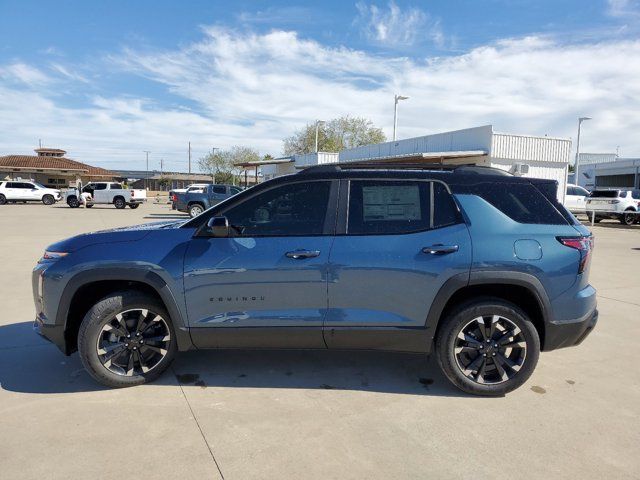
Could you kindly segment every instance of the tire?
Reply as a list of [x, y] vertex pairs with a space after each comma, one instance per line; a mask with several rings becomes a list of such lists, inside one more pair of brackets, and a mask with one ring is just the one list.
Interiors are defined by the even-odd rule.
[[42, 203], [45, 205], [51, 205], [55, 203], [55, 200], [53, 196], [49, 194], [47, 194], [42, 197]]
[[124, 198], [122, 197], [116, 197], [115, 199], [114, 197], [113, 203], [117, 210], [118, 209], [123, 209], [126, 207], [126, 203]]
[[[116, 388], [138, 385], [150, 382], [156, 379], [169, 367], [175, 356], [177, 349], [175, 332], [169, 316], [164, 306], [152, 297], [137, 291], [123, 291], [108, 295], [96, 303], [87, 313], [82, 321], [78, 335], [78, 349], [83, 366], [96, 381], [106, 386]], [[142, 322], [139, 327], [142, 335], [136, 335], [136, 318]], [[131, 338], [124, 336], [128, 333]]]
[[136, 209], [138, 208], [140, 204], [131, 204], [128, 206], [132, 209]]
[[598, 223], [604, 218], [600, 217], [595, 217], [594, 219], [594, 223]]
[[192, 219], [193, 218], [199, 215], [204, 211], [204, 207], [200, 204], [192, 204], [189, 208], [189, 215]]
[[85, 208], [91, 208], [95, 205], [91, 204], [87, 204], [89, 203], [85, 204]]
[[78, 198], [74, 196], [72, 196], [67, 198], [67, 203], [70, 208], [78, 208], [80, 205]]
[[[535, 368], [539, 357], [540, 343], [537, 331], [527, 315], [517, 306], [499, 299], [484, 297], [463, 305], [448, 316], [438, 330], [435, 346], [438, 361], [443, 372], [454, 385], [464, 392], [476, 395], [493, 396], [501, 396], [516, 389], [528, 380]], [[481, 318], [487, 329], [493, 330], [493, 334], [486, 330], [483, 336], [477, 318]], [[464, 331], [468, 340], [461, 340], [459, 336]], [[488, 345], [485, 341], [487, 333], [492, 340]], [[508, 338], [504, 332], [518, 332]], [[493, 347], [500, 344], [514, 347]], [[493, 322], [498, 317], [495, 327]], [[481, 334], [474, 334], [474, 329]], [[506, 326], [504, 330], [499, 329]]]
[[0, 194], [0, 205], [5, 205], [7, 202], [6, 196], [2, 194]]
[[619, 221], [624, 225], [628, 226], [633, 225], [636, 221], [636, 215], [635, 211], [629, 210], [627, 211], [626, 211], [619, 217]]

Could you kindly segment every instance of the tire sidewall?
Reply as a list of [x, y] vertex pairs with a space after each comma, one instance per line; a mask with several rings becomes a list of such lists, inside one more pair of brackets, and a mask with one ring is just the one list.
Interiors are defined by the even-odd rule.
[[[525, 313], [515, 305], [495, 299], [478, 302], [465, 306], [448, 316], [438, 333], [436, 340], [436, 350], [438, 361], [447, 378], [457, 387], [467, 393], [490, 396], [501, 396], [516, 389], [526, 382], [534, 371], [538, 361], [540, 349], [540, 340], [536, 329]], [[479, 384], [467, 378], [459, 368], [455, 357], [454, 344], [460, 329], [470, 321], [479, 316], [488, 316], [491, 315], [499, 315], [511, 321], [522, 330], [527, 346], [526, 358], [522, 369], [512, 378], [500, 384], [488, 385]]]
[[[135, 292], [120, 292], [106, 297], [95, 304], [86, 314], [81, 324], [78, 336], [78, 349], [82, 363], [87, 371], [95, 380], [104, 385], [117, 388], [138, 385], [152, 381], [161, 375], [171, 363], [177, 351], [177, 345], [175, 331], [168, 313], [165, 308], [152, 298], [146, 295]], [[138, 309], [147, 309], [162, 316], [168, 326], [172, 340], [168, 346], [167, 353], [160, 363], [147, 373], [126, 377], [112, 372], [103, 366], [98, 357], [96, 345], [98, 338], [103, 326], [114, 318], [116, 314], [125, 310]]]
[[0, 205], [5, 205], [7, 202], [6, 196], [4, 194], [0, 194]]
[[78, 208], [79, 206], [79, 201], [77, 197], [71, 197], [67, 199], [67, 204], [68, 204], [70, 208]]
[[124, 209], [126, 206], [126, 201], [121, 197], [116, 197], [118, 198], [114, 199], [114, 204], [117, 209]]
[[55, 201], [54, 197], [50, 194], [45, 194], [42, 198], [42, 203], [45, 205], [51, 205], [55, 203]]

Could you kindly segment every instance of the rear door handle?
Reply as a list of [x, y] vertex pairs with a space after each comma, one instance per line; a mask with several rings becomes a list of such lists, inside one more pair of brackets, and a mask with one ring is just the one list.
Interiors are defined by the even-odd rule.
[[442, 255], [456, 252], [460, 249], [458, 245], [447, 245], [438, 244], [427, 247], [424, 247], [422, 250], [423, 253], [434, 255]]
[[318, 257], [321, 252], [317, 250], [295, 250], [286, 253], [286, 257], [294, 259], [304, 259]]

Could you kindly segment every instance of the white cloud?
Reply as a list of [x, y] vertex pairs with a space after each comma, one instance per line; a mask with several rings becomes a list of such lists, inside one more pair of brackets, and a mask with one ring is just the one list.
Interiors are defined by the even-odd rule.
[[275, 155], [281, 151], [282, 139], [309, 122], [348, 114], [369, 117], [390, 136], [392, 128], [394, 91], [412, 97], [399, 108], [399, 138], [403, 138], [492, 123], [498, 132], [574, 137], [578, 116], [588, 115], [595, 118], [584, 126], [581, 144], [583, 151], [613, 151], [618, 144], [626, 155], [640, 155], [640, 116], [640, 41], [625, 40], [602, 43], [560, 44], [552, 38], [531, 37], [506, 40], [471, 50], [467, 54], [419, 61], [401, 57], [388, 58], [346, 48], [331, 48], [291, 32], [275, 31], [265, 34], [245, 33], [219, 28], [207, 28], [200, 41], [184, 47], [166, 51], [144, 52], [130, 49], [109, 58], [103, 69], [113, 74], [137, 75], [162, 85], [176, 97], [184, 99], [183, 108], [168, 106], [157, 99], [87, 94], [88, 86], [78, 81], [72, 84], [73, 91], [92, 99], [79, 109], [63, 105], [62, 100], [46, 89], [27, 88], [0, 78], [0, 144], [4, 153], [28, 151], [42, 137], [47, 145], [63, 147], [82, 160], [115, 167], [144, 168], [143, 150], [152, 150], [155, 163], [163, 156], [175, 168], [186, 168], [186, 144], [190, 139], [198, 156], [211, 148], [243, 144]]
[[608, 0], [608, 14], [614, 17], [628, 18], [633, 17], [640, 17], [640, 0]]
[[37, 86], [46, 84], [50, 81], [49, 77], [37, 68], [21, 62], [17, 62], [4, 66], [0, 66], [0, 79], [8, 82], [17, 83], [22, 83], [31, 86]]
[[88, 83], [88, 79], [82, 75], [76, 72], [70, 70], [63, 65], [59, 63], [52, 62], [49, 64], [51, 69], [60, 74], [68, 79], [76, 80], [84, 83]]
[[425, 12], [417, 8], [410, 8], [403, 10], [393, 1], [389, 2], [386, 9], [360, 1], [356, 4], [358, 15], [354, 23], [360, 28], [362, 34], [369, 40], [376, 44], [394, 47], [409, 46], [421, 41], [429, 40], [439, 47], [444, 46], [445, 40], [439, 20], [433, 18]]

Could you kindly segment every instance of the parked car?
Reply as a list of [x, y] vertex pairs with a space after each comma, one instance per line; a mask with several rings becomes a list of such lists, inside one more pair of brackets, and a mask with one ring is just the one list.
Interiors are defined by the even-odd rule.
[[66, 203], [72, 208], [76, 208], [80, 206], [81, 202], [79, 192], [91, 194], [92, 200], [86, 203], [87, 208], [91, 208], [94, 204], [112, 204], [118, 209], [123, 209], [127, 206], [133, 209], [137, 208], [142, 203], [146, 201], [146, 190], [140, 189], [125, 189], [122, 184], [113, 182], [91, 182], [80, 188], [73, 188], [67, 191], [65, 197]]
[[564, 202], [564, 206], [572, 213], [580, 213], [584, 214], [586, 210], [586, 200], [589, 195], [589, 191], [582, 187], [576, 185], [568, 184], [566, 189], [566, 193]]
[[58, 346], [67, 356], [78, 349], [83, 366], [96, 381], [111, 387], [137, 385], [156, 379], [169, 365], [179, 350], [211, 348], [379, 349], [427, 354], [434, 353], [447, 378], [462, 391], [484, 395], [502, 395], [522, 385], [534, 371], [540, 352], [580, 344], [597, 324], [596, 292], [589, 282], [592, 235], [556, 200], [557, 182], [513, 176], [483, 167], [456, 167], [448, 171], [404, 170], [395, 164], [387, 170], [320, 166], [268, 181], [227, 199], [201, 215], [186, 222], [148, 224], [77, 236], [49, 246], [33, 272], [33, 291], [36, 309], [35, 329]]
[[60, 200], [62, 197], [60, 190], [48, 188], [38, 183], [31, 181], [4, 181], [0, 183], [0, 206], [9, 202], [13, 203], [20, 202], [38, 201], [46, 205], [51, 205]]
[[640, 221], [640, 217], [638, 213], [640, 210], [640, 189], [599, 189], [592, 191], [586, 202], [586, 212], [590, 218], [595, 214], [594, 220], [596, 223], [605, 218], [610, 218], [619, 220], [622, 224], [631, 225]]
[[217, 185], [207, 185], [202, 191], [196, 190], [187, 192], [183, 194], [176, 194], [173, 201], [176, 210], [189, 213], [190, 217], [193, 218], [199, 215], [206, 210], [226, 199], [242, 191], [240, 187], [229, 185]]
[[208, 184], [193, 184], [184, 189], [178, 189], [170, 190], [169, 195], [170, 201], [172, 205], [172, 209], [175, 210], [177, 205], [177, 201], [178, 195], [182, 195], [187, 192], [196, 192], [200, 193], [204, 191]]

